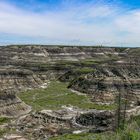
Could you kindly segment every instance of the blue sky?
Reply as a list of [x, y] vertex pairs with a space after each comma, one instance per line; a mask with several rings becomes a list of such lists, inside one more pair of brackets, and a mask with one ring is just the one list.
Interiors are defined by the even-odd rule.
[[140, 0], [0, 0], [0, 45], [5, 44], [55, 44], [78, 45], [98, 45], [121, 46], [140, 47], [140, 38], [139, 40], [140, 32]]

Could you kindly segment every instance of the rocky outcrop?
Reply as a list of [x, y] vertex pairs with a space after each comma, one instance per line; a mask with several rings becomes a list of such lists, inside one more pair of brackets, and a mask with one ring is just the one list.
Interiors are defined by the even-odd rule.
[[11, 88], [9, 89], [14, 89], [16, 91], [21, 90], [27, 88], [33, 88], [37, 87], [43, 83], [39, 77], [38, 77], [31, 71], [23, 69], [7, 68], [3, 68], [1, 69], [0, 70], [0, 86], [1, 90], [5, 90]]
[[[69, 107], [65, 107], [65, 109], [61, 110], [54, 111], [52, 110], [43, 110], [39, 112], [35, 112], [25, 116], [21, 117], [20, 118], [16, 123], [16, 127], [20, 133], [27, 137], [29, 136], [36, 140], [41, 139], [46, 139], [50, 137], [59, 136], [57, 135], [67, 134], [71, 133], [76, 134], [80, 133], [85, 132], [99, 133], [107, 131], [113, 131], [116, 127], [116, 115], [115, 111], [99, 110], [94, 109], [88, 110], [82, 110], [77, 108]], [[137, 108], [129, 110], [126, 111], [126, 116], [127, 120], [128, 120], [135, 116], [140, 115], [140, 112], [138, 106]], [[15, 123], [14, 126], [15, 128]]]
[[10, 90], [1, 91], [0, 96], [0, 116], [16, 117], [22, 115], [23, 115], [30, 112], [31, 111], [31, 107], [30, 107], [23, 102], [15, 95], [14, 90], [13, 92], [11, 88], [11, 90], [9, 89]]
[[25, 134], [27, 136], [32, 134], [32, 138], [37, 139], [44, 139], [48, 137], [56, 136], [61, 134], [70, 133], [74, 133], [78, 131], [78, 130], [82, 132], [82, 130], [98, 132], [104, 132], [102, 131], [112, 130], [112, 124], [114, 116], [114, 113], [110, 111], [101, 110], [103, 111], [95, 110], [91, 110], [87, 111], [71, 108], [67, 108], [63, 110], [54, 111], [50, 110], [43, 110], [39, 112], [33, 113], [24, 117], [20, 118], [20, 119], [17, 123], [17, 127], [20, 132]]
[[17, 93], [20, 91], [24, 91], [28, 89], [37, 88], [39, 88], [44, 82], [36, 75], [32, 72], [28, 70], [11, 68], [3, 68], [3, 66], [0, 70], [0, 106], [0, 115], [13, 116], [17, 116], [25, 114], [31, 111], [31, 107], [30, 107], [23, 102], [17, 97], [16, 93]]
[[73, 80], [69, 86], [69, 88], [85, 93], [92, 96], [92, 101], [97, 102], [112, 103], [115, 101], [116, 97], [120, 92], [123, 99], [126, 95], [127, 96], [127, 100], [129, 100], [131, 105], [130, 106], [134, 105], [135, 106], [139, 105], [140, 99], [140, 93], [139, 95], [140, 87], [140, 78], [139, 63], [134, 62], [137, 64], [133, 64], [132, 62], [127, 62], [127, 64], [123, 62], [123, 63], [117, 62], [110, 64], [102, 65], [94, 67], [93, 66], [94, 72], [89, 73], [82, 76], [79, 76], [77, 79]]

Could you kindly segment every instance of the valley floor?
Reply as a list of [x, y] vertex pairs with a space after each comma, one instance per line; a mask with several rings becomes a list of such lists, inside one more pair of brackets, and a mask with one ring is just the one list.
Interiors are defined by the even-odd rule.
[[20, 99], [21, 99], [27, 104], [31, 106], [32, 106], [33, 110], [54, 109], [53, 110], [63, 109], [62, 108], [62, 107], [67, 106], [72, 106], [77, 107], [83, 109], [97, 109], [101, 110], [105, 109], [107, 110], [114, 109], [115, 107], [115, 105], [99, 105], [90, 101], [90, 97], [89, 96], [85, 94], [79, 95], [67, 88], [68, 84], [68, 83], [61, 82], [57, 81], [51, 81], [48, 85], [48, 87], [44, 89], [41, 89], [43, 88], [33, 90], [29, 90], [20, 94], [19, 95]]

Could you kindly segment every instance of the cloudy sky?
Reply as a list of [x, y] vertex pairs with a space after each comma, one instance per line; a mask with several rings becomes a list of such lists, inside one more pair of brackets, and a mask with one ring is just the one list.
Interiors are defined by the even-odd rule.
[[77, 45], [92, 45], [121, 46], [140, 47], [140, 0], [0, 0], [0, 45], [5, 44], [54, 44]]

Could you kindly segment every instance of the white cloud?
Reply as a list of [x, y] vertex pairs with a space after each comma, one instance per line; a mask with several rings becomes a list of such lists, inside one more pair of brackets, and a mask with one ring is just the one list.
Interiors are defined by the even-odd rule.
[[62, 10], [58, 11], [43, 12], [37, 13], [29, 11], [24, 10], [9, 4], [0, 2], [0, 33], [5, 33], [10, 34], [35, 38], [42, 38], [42, 40], [50, 40], [53, 42], [59, 41], [65, 43], [69, 42], [73, 43], [90, 44], [120, 45], [124, 42], [124, 45], [135, 46], [139, 46], [140, 44], [139, 38], [140, 34], [140, 11], [129, 11], [122, 14], [121, 9], [116, 7], [103, 4], [81, 5], [77, 7], [72, 6], [67, 9], [66, 8]]
[[115, 22], [119, 32], [123, 32], [124, 33], [124, 37], [123, 35], [121, 40], [125, 40], [123, 41], [126, 42], [128, 44], [132, 44], [134, 46], [140, 46], [140, 42], [139, 38], [140, 34], [140, 10], [133, 10], [135, 11], [130, 11], [127, 13], [123, 15], [122, 15], [118, 18], [117, 18]]
[[136, 10], [138, 11], [132, 11], [125, 15], [122, 15], [120, 18], [116, 20], [116, 22], [120, 28], [121, 29], [125, 31], [127, 31], [131, 33], [137, 33], [135, 34], [140, 33], [140, 26], [139, 28], [140, 24], [140, 10]]

